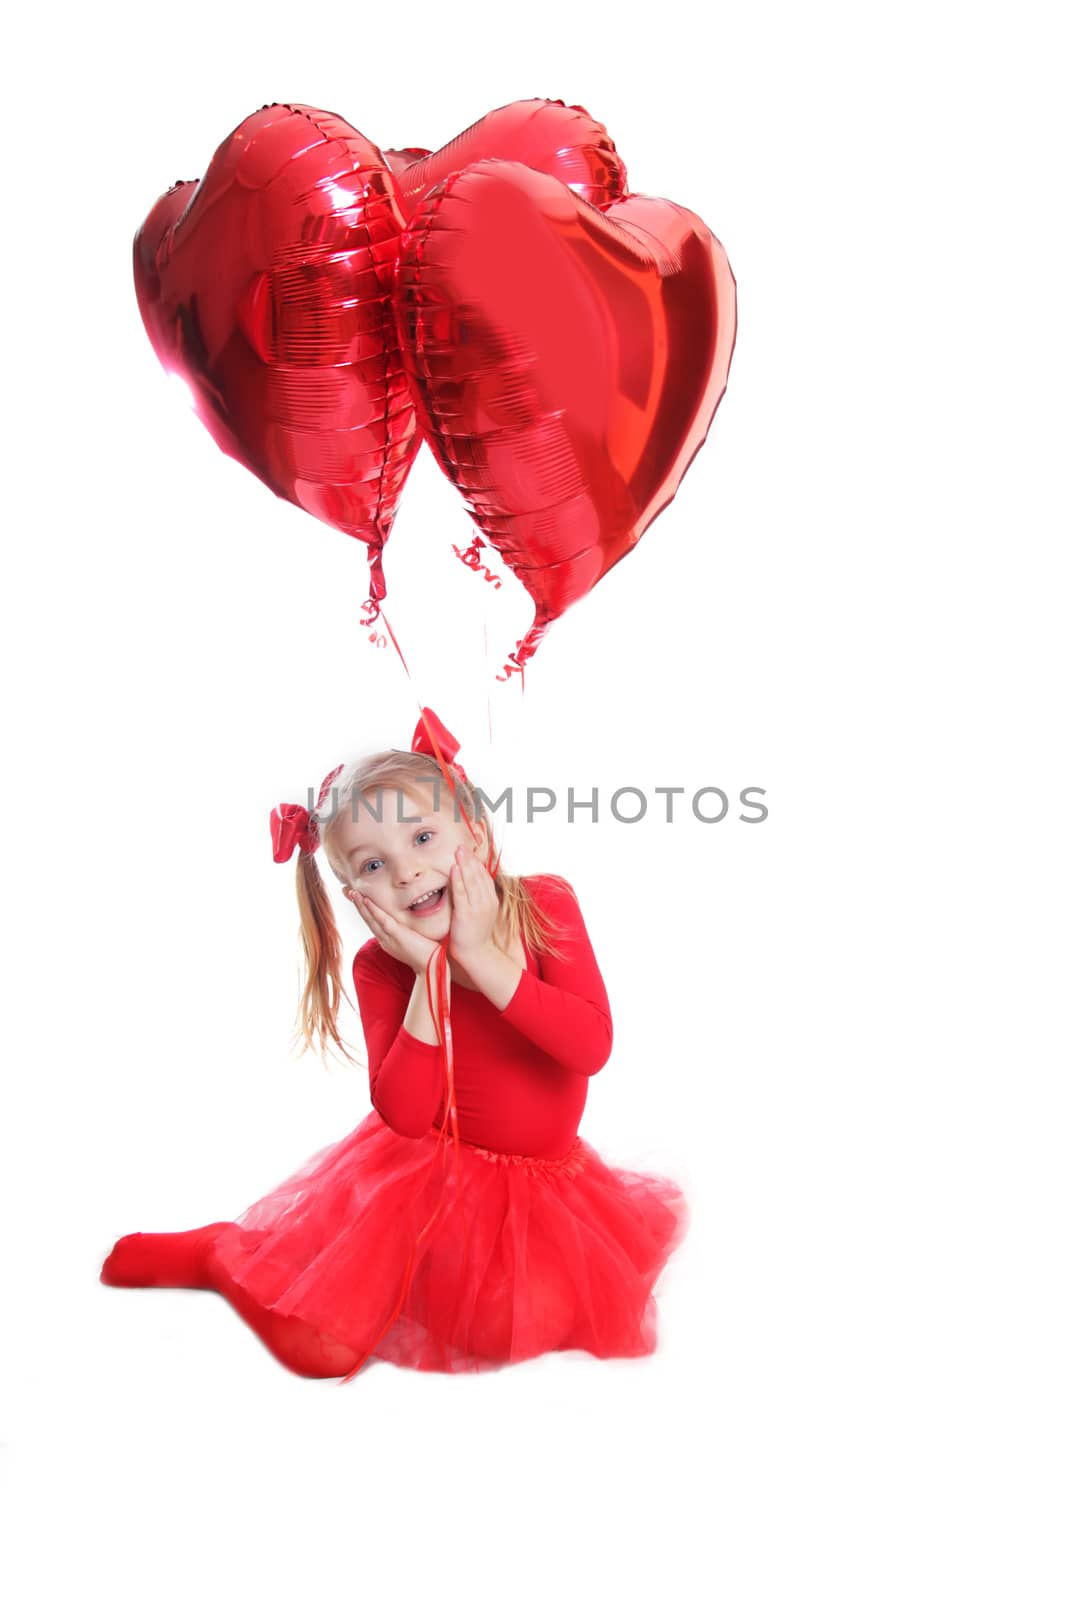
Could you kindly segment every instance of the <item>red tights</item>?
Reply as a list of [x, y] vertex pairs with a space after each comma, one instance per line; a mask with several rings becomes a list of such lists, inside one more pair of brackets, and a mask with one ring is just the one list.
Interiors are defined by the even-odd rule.
[[236, 1225], [221, 1221], [193, 1231], [155, 1234], [135, 1233], [120, 1237], [102, 1267], [99, 1279], [107, 1285], [129, 1287], [174, 1287], [212, 1290], [222, 1295], [282, 1364], [299, 1375], [319, 1378], [340, 1376], [351, 1370], [359, 1358], [358, 1353], [320, 1333], [299, 1318], [279, 1315], [258, 1305], [246, 1291], [229, 1279], [219, 1267], [214, 1254], [214, 1242], [219, 1233]]

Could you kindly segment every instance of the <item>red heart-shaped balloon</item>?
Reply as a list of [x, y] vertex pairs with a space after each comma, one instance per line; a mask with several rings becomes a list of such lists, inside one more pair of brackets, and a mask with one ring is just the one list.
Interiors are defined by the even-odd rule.
[[286, 500], [366, 543], [371, 570], [372, 617], [386, 591], [380, 559], [420, 438], [400, 354], [389, 293], [403, 221], [392, 174], [379, 149], [339, 117], [309, 105], [270, 105], [248, 117], [221, 143], [201, 181], [176, 184], [158, 201], [134, 239], [134, 281], [144, 324], [161, 363], [187, 381], [202, 421], [221, 448]]
[[395, 177], [399, 178], [413, 163], [431, 154], [429, 150], [423, 147], [406, 147], [402, 149], [385, 149], [383, 154]]
[[410, 217], [424, 194], [453, 173], [488, 158], [516, 161], [560, 180], [596, 207], [606, 206], [626, 193], [627, 171], [605, 127], [580, 106], [569, 106], [558, 100], [528, 99], [494, 109], [436, 152], [412, 148], [384, 153], [398, 180], [398, 198], [405, 217]]
[[725, 387], [736, 332], [736, 285], [724, 248], [698, 216], [667, 200], [629, 194], [599, 210], [554, 178], [514, 162], [484, 160], [454, 174], [423, 197], [404, 234], [394, 293], [400, 337], [422, 424], [438, 462], [460, 491], [477, 526], [524, 583], [535, 603], [534, 623], [511, 657], [505, 676], [528, 662], [549, 625], [631, 550], [670, 501], [705, 438]]

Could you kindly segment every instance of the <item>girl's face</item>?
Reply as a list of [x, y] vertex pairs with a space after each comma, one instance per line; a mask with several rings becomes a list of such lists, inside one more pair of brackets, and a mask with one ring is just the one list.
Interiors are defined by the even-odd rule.
[[[458, 845], [462, 844], [488, 866], [488, 837], [485, 821], [472, 819], [474, 839], [462, 815], [456, 821], [454, 800], [442, 779], [439, 809], [433, 809], [433, 785], [418, 786], [410, 792], [383, 786], [362, 797], [354, 812], [352, 804], [342, 807], [330, 828], [330, 855], [343, 879], [345, 897], [354, 903], [353, 885], [378, 907], [429, 937], [442, 939], [450, 927], [452, 907], [450, 876]], [[420, 908], [412, 903], [431, 895]]]

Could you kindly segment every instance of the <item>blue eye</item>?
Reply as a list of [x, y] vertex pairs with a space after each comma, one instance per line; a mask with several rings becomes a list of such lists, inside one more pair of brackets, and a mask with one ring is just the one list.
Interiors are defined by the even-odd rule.
[[432, 830], [422, 830], [418, 836], [417, 834], [417, 838], [420, 838], [424, 836], [428, 837], [432, 837]]

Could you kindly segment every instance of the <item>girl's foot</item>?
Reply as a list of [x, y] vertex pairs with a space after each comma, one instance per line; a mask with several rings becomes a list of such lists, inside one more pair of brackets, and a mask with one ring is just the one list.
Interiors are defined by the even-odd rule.
[[227, 1222], [217, 1222], [198, 1229], [169, 1233], [136, 1233], [125, 1235], [118, 1240], [104, 1263], [100, 1273], [100, 1281], [111, 1286], [210, 1288], [208, 1261], [215, 1239], [221, 1231], [233, 1225]]

